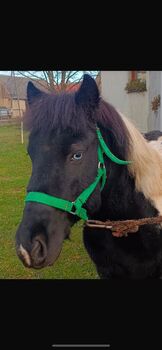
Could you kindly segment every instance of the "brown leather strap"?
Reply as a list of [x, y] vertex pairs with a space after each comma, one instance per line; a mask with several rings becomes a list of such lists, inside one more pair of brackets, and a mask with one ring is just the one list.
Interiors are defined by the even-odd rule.
[[141, 226], [147, 224], [160, 224], [162, 221], [162, 216], [156, 216], [158, 217], [145, 218], [134, 220], [114, 221], [107, 220], [106, 222], [95, 220], [87, 220], [85, 223], [86, 226], [94, 228], [104, 228], [109, 229], [112, 231], [112, 235], [116, 237], [128, 236], [127, 235], [127, 234], [133, 232], [137, 232], [140, 225]]

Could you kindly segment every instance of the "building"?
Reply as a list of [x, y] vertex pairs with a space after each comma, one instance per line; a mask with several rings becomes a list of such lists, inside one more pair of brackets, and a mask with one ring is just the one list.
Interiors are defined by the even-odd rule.
[[[4, 75], [0, 75], [0, 112], [3, 111], [7, 110], [10, 117], [14, 118], [21, 117], [22, 117], [24, 112], [26, 108], [27, 97], [26, 93], [27, 89], [27, 86], [28, 82], [32, 79], [28, 78], [30, 79], [23, 77], [16, 77]], [[47, 91], [46, 83], [45, 82], [41, 83], [38, 80], [34, 81], [35, 86], [45, 91]]]
[[162, 91], [162, 71], [101, 71], [101, 93], [104, 99], [106, 100], [133, 121], [137, 128], [142, 132], [146, 132], [151, 130], [158, 129], [162, 131], [162, 110], [160, 104], [160, 98]]
[[[17, 118], [22, 117], [26, 109], [27, 99], [27, 85], [31, 78], [22, 77], [14, 76], [0, 75], [0, 120], [3, 115], [4, 117], [8, 116], [12, 118]], [[71, 82], [63, 85], [55, 85], [55, 92], [58, 93], [62, 91], [70, 92], [74, 92], [78, 90], [82, 82]], [[49, 91], [49, 87], [47, 85], [46, 81], [42, 80], [34, 79], [34, 85], [43, 91]], [[96, 78], [97, 84], [100, 90], [101, 87], [101, 77], [100, 72]]]

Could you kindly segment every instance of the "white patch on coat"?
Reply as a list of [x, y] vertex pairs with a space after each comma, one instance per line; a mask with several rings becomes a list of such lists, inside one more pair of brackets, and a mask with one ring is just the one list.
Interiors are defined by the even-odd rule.
[[147, 198], [159, 212], [160, 215], [162, 215], [162, 159], [161, 152], [159, 151], [161, 144], [160, 145], [161, 139], [159, 138], [155, 143], [147, 141], [133, 124], [133, 123], [121, 113], [119, 112], [128, 130], [129, 134], [129, 139], [130, 145], [127, 156], [129, 160], [133, 161], [128, 167], [129, 173], [134, 177], [135, 181], [135, 185], [136, 189], [144, 194], [145, 198]]
[[23, 248], [22, 244], [20, 244], [19, 251], [20, 253], [23, 257], [27, 265], [30, 266], [31, 264], [30, 256], [29, 255], [27, 251]]
[[160, 153], [162, 157], [162, 137], [160, 136], [157, 140], [153, 140], [149, 142], [150, 145], [159, 152], [160, 152]]

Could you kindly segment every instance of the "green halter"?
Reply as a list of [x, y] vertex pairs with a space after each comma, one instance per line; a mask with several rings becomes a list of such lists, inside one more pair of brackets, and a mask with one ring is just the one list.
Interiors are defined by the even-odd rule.
[[88, 220], [87, 210], [83, 206], [87, 200], [93, 192], [100, 181], [101, 181], [101, 190], [103, 189], [106, 182], [107, 175], [106, 174], [106, 170], [104, 162], [104, 154], [114, 162], [121, 165], [127, 165], [131, 163], [131, 161], [126, 161], [118, 159], [110, 150], [104, 141], [99, 128], [96, 128], [96, 131], [99, 142], [98, 149], [98, 170], [97, 175], [93, 183], [87, 188], [78, 196], [74, 202], [72, 202], [40, 192], [29, 192], [25, 198], [25, 202], [36, 202], [60, 209], [68, 212], [79, 217], [84, 220]]

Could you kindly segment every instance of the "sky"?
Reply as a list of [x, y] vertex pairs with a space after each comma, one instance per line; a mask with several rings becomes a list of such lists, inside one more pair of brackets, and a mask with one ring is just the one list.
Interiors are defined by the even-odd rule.
[[11, 71], [0, 71], [0, 75], [11, 75]]
[[[11, 71], [0, 71], [0, 75], [6, 75], [11, 76]], [[77, 72], [77, 77], [78, 79], [82, 77], [83, 73], [83, 71], [77, 71], [78, 73]], [[95, 74], [98, 72], [96, 71], [91, 71], [92, 72], [91, 73]], [[20, 77], [20, 74], [17, 74], [15, 70], [15, 75], [19, 75]], [[90, 71], [86, 71], [89, 73]], [[40, 71], [40, 75], [41, 77], [41, 73]], [[76, 76], [75, 74], [75, 78], [76, 80]], [[37, 73], [38, 75], [38, 72]]]

